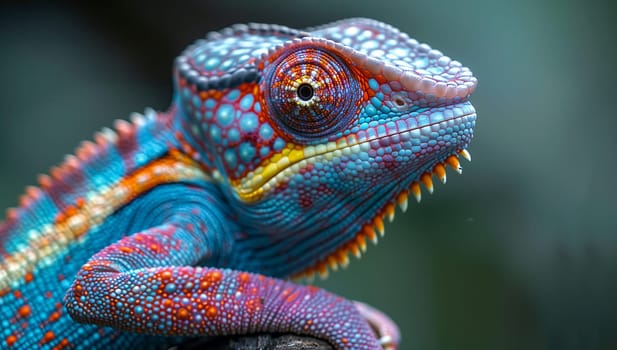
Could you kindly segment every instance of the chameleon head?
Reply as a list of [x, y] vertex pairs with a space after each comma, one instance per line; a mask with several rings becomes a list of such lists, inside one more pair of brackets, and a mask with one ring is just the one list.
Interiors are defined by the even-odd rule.
[[[315, 272], [326, 273], [328, 266], [346, 265], [348, 251], [358, 255], [364, 248], [366, 239], [376, 240], [375, 228], [383, 232], [383, 216], [393, 216], [395, 203], [405, 208], [408, 192], [418, 196], [421, 181], [432, 192], [431, 173], [445, 178], [444, 164], [449, 164], [460, 170], [456, 154], [469, 155], [465, 150], [471, 140], [476, 114], [468, 99], [477, 82], [468, 69], [425, 44], [421, 44], [388, 25], [368, 19], [351, 19], [304, 31], [284, 27], [255, 24], [236, 26], [210, 35], [187, 49], [176, 61], [175, 72], [176, 93], [175, 102], [182, 115], [180, 129], [198, 157], [213, 173], [238, 213], [252, 247], [262, 246], [253, 254], [271, 257], [257, 260], [271, 263], [261, 269], [275, 276]], [[274, 256], [286, 256], [285, 261], [277, 261]]]

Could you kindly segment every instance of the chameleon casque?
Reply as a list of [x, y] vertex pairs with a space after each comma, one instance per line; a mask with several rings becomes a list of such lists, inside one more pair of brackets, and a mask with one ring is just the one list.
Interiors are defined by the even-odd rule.
[[399, 338], [397, 327], [382, 313], [364, 304], [350, 301], [318, 288], [289, 282], [288, 278], [322, 274], [348, 264], [348, 254], [358, 255], [384, 231], [383, 217], [393, 219], [396, 204], [405, 210], [409, 193], [420, 200], [420, 183], [432, 192], [432, 174], [445, 181], [445, 164], [460, 172], [458, 155], [470, 158], [466, 149], [471, 139], [477, 113], [468, 100], [478, 81], [466, 67], [386, 24], [371, 19], [350, 19], [304, 30], [264, 24], [237, 25], [212, 34], [188, 47], [173, 63], [174, 97], [167, 112], [148, 110], [95, 135], [94, 142], [87, 141], [48, 174], [39, 176], [39, 187], [28, 187], [16, 209], [9, 209], [0, 229], [0, 290], [1, 348], [100, 348], [163, 347], [180, 342], [187, 337], [267, 332], [288, 332], [323, 338], [338, 349], [369, 349], [396, 348]]

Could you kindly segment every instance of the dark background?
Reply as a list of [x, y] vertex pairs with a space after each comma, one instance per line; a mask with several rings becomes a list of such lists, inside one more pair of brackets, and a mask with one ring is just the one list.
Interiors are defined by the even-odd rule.
[[356, 15], [382, 19], [470, 67], [480, 81], [472, 100], [478, 112], [476, 136], [470, 148], [474, 163], [463, 162], [464, 177], [449, 171], [448, 186], [437, 184], [435, 196], [425, 195], [421, 205], [410, 204], [410, 210], [386, 227], [387, 234], [377, 247], [370, 247], [366, 257], [319, 285], [350, 298], [366, 301], [386, 311], [400, 325], [404, 338], [403, 349], [617, 349], [617, 227], [616, 142], [617, 120], [615, 93], [617, 53], [614, 6], [608, 1], [455, 1], [314, 0], [310, 1], [185, 1], [160, 5], [144, 1], [108, 1], [101, 5], [22, 3], [3, 3], [0, 10], [0, 207], [14, 206], [25, 185], [35, 184], [35, 176], [57, 163], [83, 139], [90, 139], [96, 130], [147, 106], [165, 110], [171, 99], [170, 69], [173, 58], [187, 45], [205, 33], [238, 22], [267, 22], [302, 28]]

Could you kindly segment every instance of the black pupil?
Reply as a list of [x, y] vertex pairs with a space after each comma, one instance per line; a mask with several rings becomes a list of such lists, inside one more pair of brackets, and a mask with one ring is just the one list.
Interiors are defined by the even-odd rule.
[[309, 84], [304, 83], [299, 86], [297, 90], [297, 94], [300, 99], [304, 101], [306, 101], [310, 100], [313, 96], [314, 91], [312, 86]]

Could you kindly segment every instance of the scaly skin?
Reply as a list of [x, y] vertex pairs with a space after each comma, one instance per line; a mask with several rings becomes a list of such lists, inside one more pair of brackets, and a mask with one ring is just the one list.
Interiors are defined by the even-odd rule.
[[445, 163], [460, 171], [456, 153], [466, 156], [476, 116], [468, 98], [477, 82], [468, 69], [385, 24], [367, 19], [352, 19], [302, 31], [274, 25], [240, 25], [215, 33], [187, 48], [174, 64], [175, 92], [171, 108], [163, 114], [150, 111], [97, 133], [94, 143], [86, 142], [60, 166], [38, 179], [41, 186], [28, 188], [17, 209], [10, 209], [0, 228], [0, 287], [2, 348], [129, 348], [136, 345], [156, 347], [181, 342], [183, 337], [268, 332], [292, 332], [326, 339], [338, 349], [396, 348], [399, 338], [397, 328], [386, 316], [364, 304], [351, 302], [318, 288], [294, 284], [282, 279], [320, 273], [348, 263], [347, 253], [358, 255], [366, 248], [365, 239], [377, 240], [376, 230], [383, 234], [383, 216], [393, 217], [396, 202], [405, 210], [409, 191], [419, 200], [421, 182], [432, 192], [431, 173], [445, 181]]

